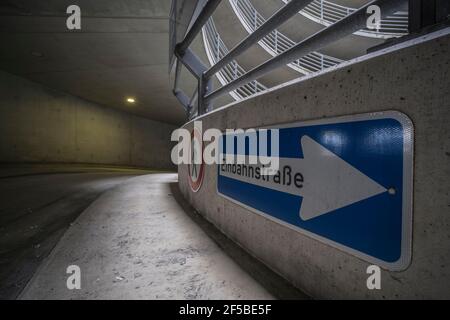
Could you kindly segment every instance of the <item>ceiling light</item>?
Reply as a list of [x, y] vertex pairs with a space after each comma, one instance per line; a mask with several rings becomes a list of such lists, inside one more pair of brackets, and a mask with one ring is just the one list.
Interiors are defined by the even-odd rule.
[[136, 102], [135, 98], [130, 97], [125, 100], [129, 103], [135, 103]]

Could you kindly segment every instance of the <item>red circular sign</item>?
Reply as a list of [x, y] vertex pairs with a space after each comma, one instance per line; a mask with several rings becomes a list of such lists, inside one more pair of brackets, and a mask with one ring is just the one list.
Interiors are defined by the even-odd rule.
[[191, 133], [191, 141], [189, 150], [190, 156], [190, 161], [188, 165], [188, 177], [190, 186], [193, 191], [196, 192], [199, 190], [202, 184], [204, 176], [203, 148], [203, 143], [202, 136], [198, 129], [194, 127], [194, 129]]

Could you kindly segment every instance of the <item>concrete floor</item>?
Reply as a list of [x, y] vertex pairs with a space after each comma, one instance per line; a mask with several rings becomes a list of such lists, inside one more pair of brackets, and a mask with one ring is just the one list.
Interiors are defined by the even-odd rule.
[[116, 168], [49, 166], [10, 166], [2, 165], [0, 171], [0, 299], [15, 299], [30, 279], [40, 264], [47, 256], [70, 225], [90, 204], [104, 192], [111, 189], [130, 178], [150, 171], [124, 170]]
[[[111, 187], [87, 207], [64, 234], [49, 256], [41, 265], [19, 297], [23, 299], [270, 299], [275, 297], [221, 249], [230, 246], [222, 243], [216, 238], [210, 238], [204, 228], [186, 213], [184, 209], [175, 198], [172, 189], [176, 185], [177, 175], [168, 173], [146, 175], [132, 178], [121, 176], [110, 177], [105, 180], [99, 180], [90, 187], [100, 189], [108, 183]], [[66, 270], [69, 265], [78, 265], [81, 270], [81, 290], [68, 290], [66, 286], [67, 277]], [[79, 180], [79, 185], [89, 186], [89, 176], [67, 175], [67, 179]], [[265, 279], [270, 279], [260, 267], [253, 267], [254, 273]], [[61, 177], [57, 175], [45, 177], [52, 180], [51, 186]], [[30, 183], [29, 193], [33, 190], [44, 188], [48, 183], [33, 188]], [[287, 297], [296, 297], [296, 292], [287, 290]], [[274, 277], [272, 283], [280, 284], [284, 280], [278, 280]], [[65, 207], [60, 207], [57, 211], [61, 213], [65, 212]], [[37, 221], [28, 224], [34, 225]]]

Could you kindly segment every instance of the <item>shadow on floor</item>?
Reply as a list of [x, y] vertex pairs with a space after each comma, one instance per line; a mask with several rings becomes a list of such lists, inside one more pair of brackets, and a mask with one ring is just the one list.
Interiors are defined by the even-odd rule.
[[242, 268], [264, 287], [268, 291], [278, 299], [289, 300], [297, 299], [302, 300], [311, 299], [306, 294], [294, 287], [286, 280], [282, 277], [274, 272], [257, 259], [251, 255], [221, 232], [216, 227], [197, 212], [184, 198], [180, 191], [177, 183], [170, 183], [170, 189], [175, 199], [185, 212], [216, 244]]

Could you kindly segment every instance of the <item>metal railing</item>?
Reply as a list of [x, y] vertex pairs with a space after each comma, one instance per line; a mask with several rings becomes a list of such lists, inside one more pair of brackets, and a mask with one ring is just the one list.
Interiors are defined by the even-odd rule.
[[[288, 64], [289, 67], [305, 75], [314, 72], [320, 71], [343, 62], [343, 60], [319, 53], [320, 52], [313, 52], [293, 62]], [[254, 7], [249, 0], [229, 0], [233, 10], [243, 25], [247, 32], [252, 33], [267, 21]], [[260, 46], [266, 51], [273, 56], [275, 56], [286, 51], [296, 45], [296, 43], [276, 29], [271, 32], [259, 42]]]
[[[336, 4], [332, 2], [324, 0], [314, 0], [302, 10], [298, 13], [309, 19], [325, 26], [329, 26], [355, 12], [357, 9]], [[355, 34], [368, 37], [381, 38], [385, 39], [389, 38], [402, 36], [408, 34], [408, 11], [398, 11], [388, 16], [380, 21], [380, 26], [379, 30], [372, 30], [365, 28], [356, 32]], [[291, 0], [281, 0], [285, 3], [287, 3]]]
[[[224, 55], [221, 59], [209, 68], [201, 61], [189, 47], [194, 39], [200, 32], [219, 4], [221, 0], [208, 0], [202, 7], [200, 12], [182, 41], [175, 46], [175, 54], [177, 61], [173, 93], [186, 109], [189, 118], [196, 115], [201, 115], [211, 110], [212, 102], [223, 95], [236, 90], [254, 81], [276, 69], [308, 55], [366, 27], [369, 15], [367, 11], [369, 6], [376, 5], [381, 8], [382, 18], [400, 10], [398, 8], [408, 0], [374, 0], [337, 22], [323, 29], [292, 47], [241, 75], [219, 88], [214, 90], [212, 83], [212, 77], [218, 72], [232, 62], [234, 58], [240, 55], [256, 43], [260, 41], [283, 23], [313, 1], [309, 0], [292, 0], [274, 14], [257, 29]], [[196, 91], [190, 99], [178, 86], [181, 65], [187, 68], [198, 79], [198, 86]], [[192, 103], [197, 100], [196, 106]]]
[[[215, 26], [212, 16], [202, 29], [202, 35], [208, 59], [211, 65], [215, 64], [223, 58], [229, 51], [225, 44], [222, 40]], [[216, 75], [219, 81], [223, 85], [225, 85], [245, 74], [245, 70], [234, 60], [220, 70]], [[236, 100], [240, 100], [249, 97], [268, 88], [256, 80], [230, 92], [230, 95]]]

